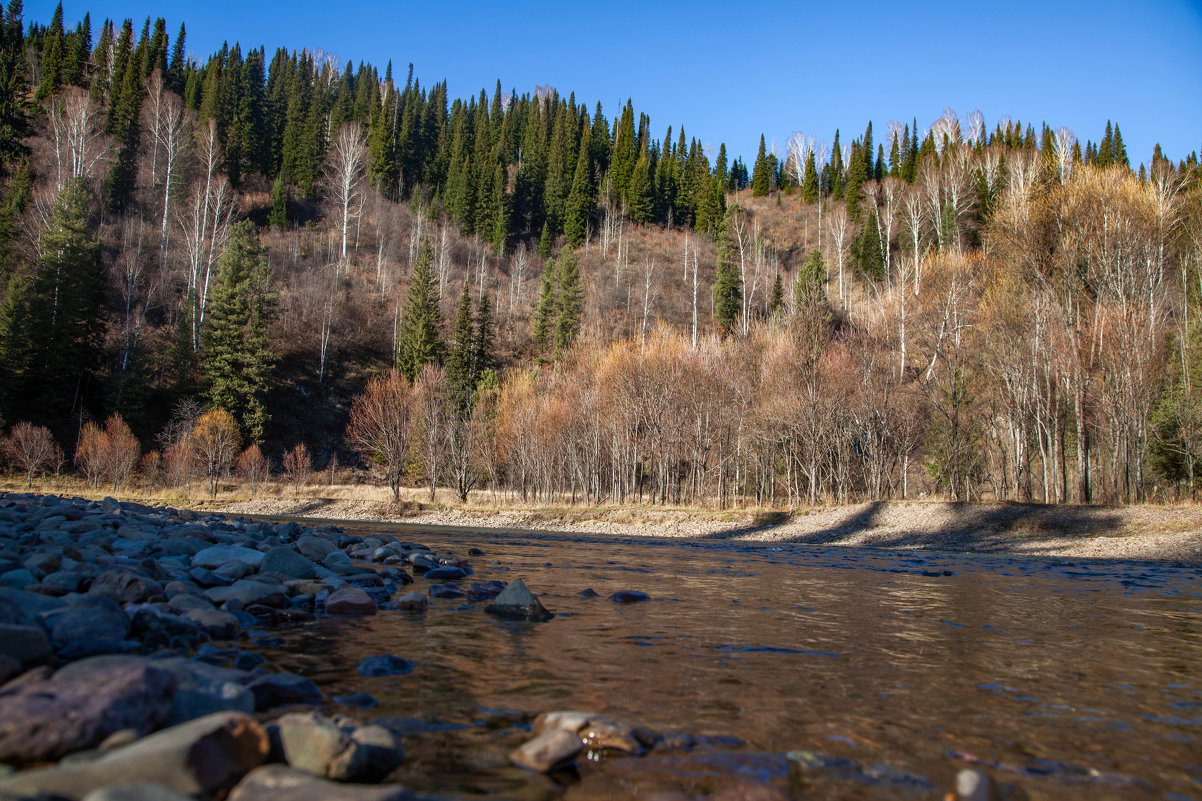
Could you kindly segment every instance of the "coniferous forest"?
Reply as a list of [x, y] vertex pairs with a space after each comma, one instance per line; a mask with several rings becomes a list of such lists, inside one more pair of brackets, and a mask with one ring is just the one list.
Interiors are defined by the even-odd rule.
[[39, 472], [76, 471], [93, 485], [170, 487], [203, 475], [214, 493], [228, 474], [252, 485], [280, 470], [298, 482], [315, 467], [399, 489], [408, 486], [544, 502], [784, 506], [908, 497], [1089, 503], [1192, 497], [1202, 478], [1202, 194], [1196, 155], [1128, 154], [1117, 122], [1081, 138], [1052, 124], [947, 112], [928, 125], [914, 118], [877, 130], [795, 133], [782, 153], [761, 145], [750, 165], [626, 104], [612, 121], [588, 101], [544, 85], [523, 93], [501, 85], [459, 98], [445, 83], [423, 83], [411, 67], [340, 64], [314, 53], [227, 45], [201, 62], [188, 59], [186, 25], [91, 19], [66, 28], [61, 5], [48, 25], [24, 21], [20, 0], [10, 0], [0, 23], [0, 433], [7, 465], [31, 481]]

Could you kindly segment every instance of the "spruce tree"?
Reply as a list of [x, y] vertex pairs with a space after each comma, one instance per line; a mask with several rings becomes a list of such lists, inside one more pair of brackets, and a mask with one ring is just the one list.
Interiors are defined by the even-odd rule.
[[566, 201], [564, 224], [564, 231], [569, 248], [579, 247], [585, 241], [595, 195], [593, 184], [592, 167], [590, 155], [590, 141], [582, 137], [581, 144], [575, 167], [571, 190]]
[[770, 313], [774, 316], [779, 315], [783, 309], [784, 295], [782, 276], [781, 272], [778, 270], [775, 277], [770, 299]]
[[802, 197], [808, 203], [812, 203], [818, 200], [819, 196], [819, 179], [816, 167], [815, 156], [812, 149], [808, 156], [805, 166], [804, 178], [802, 186]]
[[560, 253], [557, 266], [558, 290], [556, 301], [555, 327], [554, 331], [555, 353], [557, 357], [570, 348], [580, 330], [583, 301], [583, 293], [579, 282], [578, 263], [574, 252], [565, 247]]
[[0, 23], [0, 175], [12, 163], [28, 151], [23, 141], [31, 132], [29, 120], [29, 88], [25, 68], [24, 36], [20, 0], [10, 0], [6, 13]]
[[540, 279], [539, 292], [535, 307], [532, 313], [532, 339], [537, 346], [544, 349], [551, 343], [555, 325], [557, 306], [557, 291], [556, 266], [548, 262], [544, 266]]
[[472, 363], [473, 389], [477, 388], [482, 380], [490, 373], [495, 373], [497, 366], [495, 350], [495, 331], [491, 313], [491, 306], [489, 293], [485, 291], [480, 298], [475, 321], [475, 335], [472, 346]]
[[717, 247], [717, 257], [713, 295], [715, 323], [721, 333], [728, 334], [734, 331], [739, 321], [742, 310], [742, 283], [740, 275], [731, 258], [731, 245], [729, 236], [730, 216], [729, 211], [720, 226]]
[[212, 406], [229, 412], [237, 421], [244, 436], [252, 442], [261, 442], [269, 416], [265, 404], [274, 362], [268, 331], [276, 302], [268, 263], [253, 224], [248, 220], [231, 226], [229, 240], [218, 262], [216, 281], [203, 332], [201, 362], [207, 397]]
[[461, 418], [465, 418], [470, 412], [474, 387], [473, 372], [473, 352], [474, 338], [472, 315], [472, 306], [469, 292], [466, 284], [461, 295], [447, 348], [444, 369], [452, 408]]
[[762, 134], [753, 168], [751, 184], [753, 196], [766, 196], [771, 189], [770, 166], [767, 158], [764, 134]]
[[16, 276], [10, 283], [7, 300], [0, 322], [0, 362], [4, 369], [3, 382], [7, 411], [12, 419], [54, 420], [78, 411], [76, 403], [94, 397], [91, 380], [102, 358], [104, 273], [101, 261], [101, 251], [92, 220], [92, 197], [83, 180], [75, 178], [65, 185], [55, 200], [51, 217], [39, 240], [40, 257], [31, 274]]
[[433, 253], [428, 239], [423, 241], [418, 260], [411, 276], [397, 342], [397, 367], [412, 383], [426, 365], [438, 363], [441, 359], [443, 347], [440, 335], [442, 322], [438, 302], [437, 285], [431, 270], [433, 261]]

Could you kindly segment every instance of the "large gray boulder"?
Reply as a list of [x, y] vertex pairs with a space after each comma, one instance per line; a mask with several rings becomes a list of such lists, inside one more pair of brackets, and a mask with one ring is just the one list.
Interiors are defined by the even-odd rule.
[[336, 545], [328, 540], [307, 534], [300, 537], [296, 542], [296, 547], [301, 555], [314, 562], [321, 562], [330, 554], [339, 550]]
[[248, 773], [267, 759], [269, 746], [266, 733], [253, 718], [238, 712], [224, 712], [208, 716], [152, 734], [122, 748], [114, 750], [95, 760], [21, 772], [0, 781], [0, 797], [46, 795], [78, 801], [99, 788], [128, 784], [134, 777], [141, 782], [161, 785], [189, 796], [210, 797], [223, 795]]
[[317, 575], [314, 563], [309, 559], [290, 548], [281, 546], [273, 549], [264, 556], [259, 566], [259, 571], [263, 573], [274, 572], [290, 578], [303, 579], [314, 579]]
[[238, 561], [243, 562], [257, 569], [266, 555], [259, 551], [244, 547], [229, 545], [216, 545], [197, 552], [192, 558], [191, 562], [192, 566], [210, 569], [215, 569], [231, 561]]
[[22, 665], [27, 665], [42, 662], [52, 653], [44, 630], [39, 626], [0, 625], [0, 654], [11, 658]]
[[127, 636], [130, 630], [130, 621], [121, 607], [114, 601], [104, 596], [85, 596], [77, 600], [69, 610], [54, 618], [51, 630], [51, 639], [56, 647], [64, 647], [73, 641], [82, 640], [105, 641], [119, 642]]
[[145, 665], [125, 665], [74, 676], [55, 676], [48, 680], [26, 683], [0, 694], [0, 763], [25, 764], [55, 760], [76, 751], [97, 746], [107, 737], [124, 729], [135, 729], [141, 736], [153, 730], [167, 719], [177, 682], [171, 673]]
[[219, 605], [231, 600], [236, 600], [244, 606], [256, 604], [272, 607], [283, 607], [287, 601], [283, 588], [278, 585], [251, 580], [241, 579], [226, 587], [214, 587], [204, 591], [204, 596], [214, 603]]

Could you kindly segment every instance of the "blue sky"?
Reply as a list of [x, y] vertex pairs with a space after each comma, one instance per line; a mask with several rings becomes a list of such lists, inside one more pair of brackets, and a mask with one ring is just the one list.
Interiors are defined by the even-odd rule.
[[[965, 3], [937, 2], [727, 2], [491, 3], [445, 0], [437, 4], [367, 0], [264, 2], [219, 0], [189, 5], [150, 0], [65, 0], [64, 14], [69, 25], [91, 10], [95, 31], [100, 20], [165, 16], [171, 36], [186, 21], [188, 51], [204, 58], [227, 40], [254, 46], [320, 49], [346, 59], [383, 65], [390, 59], [402, 79], [409, 62], [424, 85], [446, 78], [451, 97], [467, 97], [496, 84], [522, 93], [546, 83], [592, 106], [599, 100], [610, 121], [628, 96], [651, 120], [658, 138], [669, 124], [715, 148], [721, 142], [750, 163], [762, 132], [783, 151], [789, 133], [801, 129], [829, 142], [837, 126], [846, 138], [860, 135], [871, 118], [876, 141], [883, 141], [889, 119], [916, 120], [923, 130], [949, 106], [961, 115], [980, 108], [990, 129], [1001, 116], [1071, 128], [1081, 141], [1101, 138], [1108, 117], [1118, 122], [1133, 163], [1149, 160], [1155, 141], [1175, 160], [1202, 148], [1202, 0]], [[49, 22], [56, 0], [26, 0], [25, 20]]]

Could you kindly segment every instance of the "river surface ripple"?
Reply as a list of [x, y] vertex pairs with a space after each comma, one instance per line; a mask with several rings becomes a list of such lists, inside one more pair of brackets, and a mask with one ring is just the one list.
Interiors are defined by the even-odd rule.
[[[804, 798], [942, 798], [960, 768], [974, 764], [1033, 799], [1202, 798], [1202, 568], [1129, 562], [1038, 559], [850, 549], [356, 524], [353, 534], [391, 534], [461, 558], [478, 546], [471, 581], [523, 579], [557, 617], [543, 624], [498, 621], [464, 599], [433, 599], [424, 617], [389, 610], [362, 620], [322, 620], [282, 632], [265, 654], [279, 668], [303, 673], [318, 682], [329, 698], [364, 691], [381, 701], [377, 709], [357, 716], [407, 718], [406, 765], [393, 777], [419, 792], [449, 798], [594, 799], [644, 796], [658, 790], [709, 793], [733, 772], [773, 783]], [[553, 709], [581, 709], [624, 718], [653, 730], [736, 738], [692, 754], [583, 761], [575, 774], [547, 779], [508, 765], [507, 753], [529, 737], [529, 715]], [[392, 653], [417, 663], [407, 676], [361, 678], [354, 668], [363, 656]], [[619, 605], [606, 597], [619, 590], [642, 590], [649, 602]], [[579, 596], [588, 587], [601, 597]]]

